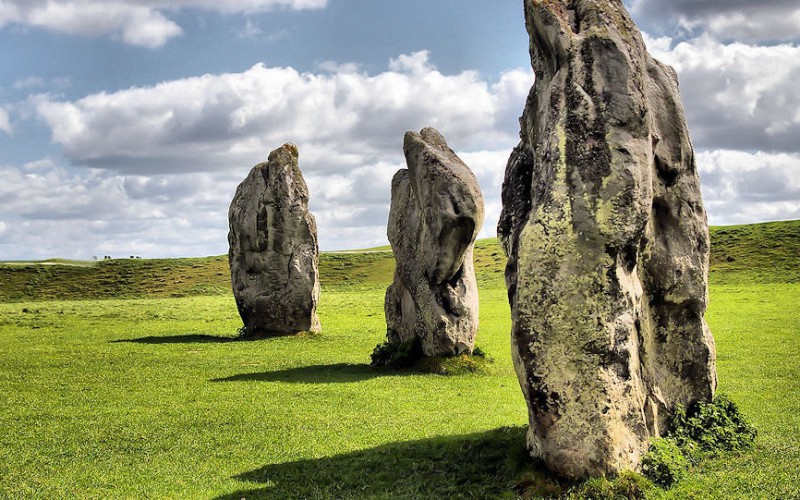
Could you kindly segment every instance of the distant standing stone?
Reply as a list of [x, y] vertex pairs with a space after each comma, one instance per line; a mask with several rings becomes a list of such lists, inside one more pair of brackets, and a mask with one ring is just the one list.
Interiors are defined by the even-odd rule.
[[234, 297], [248, 336], [267, 336], [320, 331], [320, 326], [316, 311], [319, 294], [317, 227], [314, 218], [308, 209], [309, 192], [298, 165], [298, 150], [294, 144], [286, 144], [270, 153], [267, 162], [256, 165], [237, 189], [229, 210], [229, 260]]
[[392, 182], [392, 198], [387, 232], [396, 259], [396, 270], [393, 283], [387, 290], [385, 304], [388, 340], [392, 342], [403, 342], [418, 338], [425, 356], [449, 356], [472, 352], [478, 327], [478, 294], [473, 262], [474, 241], [482, 225], [484, 216], [484, 202], [477, 180], [472, 172], [449, 147], [441, 134], [432, 128], [425, 128], [419, 133], [407, 132], [404, 141], [404, 151], [408, 168], [397, 171]]
[[512, 314], [512, 354], [529, 412], [528, 448], [554, 472], [572, 478], [603, 475], [637, 467], [651, 437], [662, 435], [677, 403], [712, 400], [716, 385], [714, 340], [704, 320], [707, 301], [709, 237], [697, 170], [674, 70], [650, 57], [640, 34], [620, 0], [524, 0], [535, 81], [521, 120], [521, 141], [509, 159], [502, 195], [504, 207], [497, 230], [508, 259], [506, 277]]

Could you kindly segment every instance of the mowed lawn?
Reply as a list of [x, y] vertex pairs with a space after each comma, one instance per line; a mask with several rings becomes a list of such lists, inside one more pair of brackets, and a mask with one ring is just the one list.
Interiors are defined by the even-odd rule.
[[[494, 373], [451, 377], [376, 371], [367, 366], [372, 348], [384, 338], [381, 291], [377, 290], [323, 293], [320, 310], [325, 334], [313, 337], [287, 337], [250, 342], [230, 341], [240, 324], [231, 299], [227, 296], [145, 300], [52, 302], [0, 304], [0, 395], [0, 497], [69, 497], [274, 498], [321, 497], [366, 498], [499, 496], [513, 487], [513, 461], [520, 456], [526, 410], [511, 364], [508, 342], [510, 324], [504, 289], [483, 290], [478, 344], [495, 358]], [[800, 314], [797, 307], [800, 284], [714, 286], [708, 319], [718, 343], [720, 389], [732, 396], [760, 431], [755, 451], [742, 456], [725, 458], [693, 469], [691, 477], [665, 495], [674, 498], [795, 498], [800, 497]]]
[[[159, 296], [118, 300], [43, 300], [0, 303], [0, 498], [511, 498], [524, 458], [525, 404], [511, 365], [509, 341], [510, 320], [496, 243], [481, 241], [476, 256], [481, 292], [481, 325], [477, 344], [495, 359], [488, 373], [445, 376], [372, 369], [368, 364], [373, 347], [384, 340], [383, 292], [392, 264], [379, 254], [325, 255], [320, 313], [324, 334], [244, 342], [233, 340], [241, 324], [230, 294], [172, 298]], [[719, 389], [730, 396], [759, 430], [755, 449], [741, 456], [724, 456], [692, 468], [689, 477], [657, 498], [800, 498], [800, 278], [798, 262], [799, 223], [718, 229], [711, 233], [720, 243], [712, 256], [711, 302], [707, 317], [717, 342]], [[174, 272], [175, 265], [206, 272], [209, 278], [180, 280], [202, 292], [202, 280], [219, 277], [219, 258], [204, 262], [132, 264], [154, 268], [139, 276], [125, 268], [128, 282], [151, 294], [163, 280], [153, 271]], [[59, 289], [59, 284], [35, 268], [28, 275], [9, 274], [5, 286], [15, 294]], [[100, 279], [80, 269], [82, 280], [115, 281], [110, 270], [99, 267]], [[81, 279], [69, 277], [69, 289], [80, 290]]]

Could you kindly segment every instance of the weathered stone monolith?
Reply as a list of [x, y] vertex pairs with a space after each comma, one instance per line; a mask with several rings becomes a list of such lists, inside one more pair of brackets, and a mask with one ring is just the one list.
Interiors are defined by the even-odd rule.
[[424, 356], [449, 356], [472, 352], [478, 327], [478, 294], [473, 261], [473, 246], [484, 219], [484, 202], [477, 180], [472, 172], [450, 148], [441, 134], [432, 128], [425, 128], [419, 133], [407, 132], [404, 141], [404, 151], [408, 168], [399, 170], [392, 180], [392, 198], [387, 233], [396, 259], [396, 269], [393, 283], [388, 287], [385, 302], [388, 342], [402, 342], [419, 339]]
[[294, 144], [286, 144], [270, 153], [267, 162], [256, 165], [237, 189], [229, 210], [229, 260], [234, 297], [248, 336], [267, 336], [319, 331], [320, 326], [316, 311], [319, 294], [317, 223], [308, 208], [309, 192], [298, 165], [298, 150]]
[[497, 230], [508, 257], [506, 276], [512, 313], [512, 349], [515, 367], [529, 408], [528, 448], [554, 472], [572, 478], [601, 475], [637, 467], [651, 437], [661, 435], [676, 404], [711, 400], [716, 384], [714, 341], [705, 323], [709, 238], [697, 170], [679, 93], [676, 72], [649, 56], [640, 34], [620, 0], [524, 0], [524, 6], [535, 80], [521, 120], [521, 141], [509, 158], [503, 190], [503, 210]]

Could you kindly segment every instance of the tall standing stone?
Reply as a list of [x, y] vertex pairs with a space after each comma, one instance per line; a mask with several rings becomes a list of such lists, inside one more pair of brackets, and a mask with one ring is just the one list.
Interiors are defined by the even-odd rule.
[[711, 400], [716, 384], [714, 341], [705, 323], [709, 238], [694, 156], [679, 95], [676, 72], [648, 55], [640, 34], [620, 0], [524, 0], [535, 81], [521, 119], [521, 141], [509, 158], [503, 190], [503, 211], [497, 229], [508, 258], [506, 275], [512, 314], [512, 349], [515, 367], [529, 408], [528, 448], [554, 472], [572, 479], [637, 467], [651, 437], [661, 435], [676, 404]]
[[316, 311], [319, 294], [318, 251], [316, 222], [308, 208], [309, 192], [298, 165], [298, 150], [294, 144], [286, 144], [270, 153], [267, 162], [256, 165], [237, 189], [229, 210], [229, 260], [234, 297], [248, 336], [266, 336], [320, 331], [320, 326]]
[[404, 139], [404, 151], [408, 168], [399, 170], [392, 180], [392, 198], [387, 233], [396, 259], [396, 269], [393, 283], [387, 289], [385, 303], [388, 342], [404, 342], [419, 338], [424, 356], [449, 356], [472, 352], [478, 327], [478, 294], [473, 261], [474, 242], [483, 223], [484, 209], [483, 197], [474, 174], [448, 146], [443, 136], [433, 128], [425, 128], [419, 133], [407, 132]]

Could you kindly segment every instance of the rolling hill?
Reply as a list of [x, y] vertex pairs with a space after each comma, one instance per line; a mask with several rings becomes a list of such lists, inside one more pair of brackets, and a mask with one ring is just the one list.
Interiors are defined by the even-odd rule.
[[[0, 302], [9, 302], [49, 300], [202, 296], [227, 294], [230, 290], [230, 279], [226, 255], [201, 258], [162, 259], [115, 259], [96, 262], [80, 262], [55, 259], [32, 263], [0, 263]], [[746, 225], [714, 227], [710, 228], [712, 245], [710, 284], [765, 283], [800, 283], [800, 220]], [[320, 260], [321, 289], [361, 290], [386, 287], [391, 282], [394, 265], [393, 254], [384, 247], [359, 251], [322, 252]], [[475, 263], [479, 284], [488, 287], [502, 287], [505, 258], [496, 239], [483, 239], [476, 242]]]

